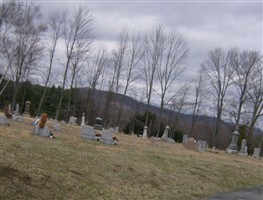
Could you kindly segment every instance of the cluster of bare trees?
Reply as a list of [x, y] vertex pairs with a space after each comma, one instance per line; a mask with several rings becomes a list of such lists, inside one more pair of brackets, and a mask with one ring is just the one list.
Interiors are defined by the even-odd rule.
[[220, 124], [222, 121], [223, 115], [227, 116], [228, 114], [232, 118], [236, 129], [241, 125], [247, 124], [248, 128], [246, 137], [248, 138], [252, 137], [255, 126], [258, 121], [263, 115], [263, 88], [262, 79], [263, 73], [262, 56], [259, 52], [253, 51], [240, 51], [235, 48], [226, 52], [219, 48], [210, 51], [207, 60], [202, 65], [205, 81], [209, 83], [210, 87], [206, 88], [207, 99], [210, 99], [216, 118], [215, 128], [213, 134], [212, 142], [213, 146], [220, 131]]
[[[72, 103], [75, 97], [74, 88], [81, 87], [81, 110], [85, 112], [87, 121], [91, 124], [96, 115], [101, 115], [104, 119], [106, 126], [123, 126], [123, 120], [126, 116], [124, 105], [125, 96], [130, 95], [137, 88], [142, 91], [139, 98], [147, 104], [145, 125], [149, 126], [148, 112], [154, 94], [159, 104], [158, 124], [156, 136], [160, 136], [160, 128], [164, 109], [170, 109], [176, 112], [182, 112], [184, 107], [191, 108], [192, 118], [188, 134], [193, 135], [199, 114], [203, 114], [207, 107], [212, 108], [208, 111], [209, 115], [214, 114], [216, 119], [212, 140], [213, 146], [220, 131], [220, 124], [229, 114], [233, 118], [237, 129], [240, 124], [249, 123], [248, 136], [252, 136], [254, 128], [261, 117], [263, 107], [262, 56], [259, 52], [251, 51], [241, 51], [234, 49], [227, 51], [217, 48], [209, 52], [207, 59], [201, 64], [199, 72], [191, 87], [189, 83], [184, 83], [180, 78], [183, 74], [189, 50], [185, 39], [178, 32], [168, 32], [161, 25], [154, 27], [150, 33], [131, 34], [127, 28], [123, 28], [119, 33], [116, 45], [111, 52], [104, 48], [93, 45], [95, 38], [93, 32], [94, 18], [91, 11], [87, 7], [83, 6], [76, 8], [72, 12], [62, 11], [56, 11], [50, 14], [47, 22], [42, 20], [39, 6], [33, 4], [21, 3], [14, 1], [2, 3], [1, 25], [1, 41], [0, 45], [1, 61], [1, 75], [0, 84], [3, 79], [12, 80], [14, 86], [12, 107], [16, 102], [16, 95], [22, 81], [33, 79], [32, 74], [40, 76], [40, 71], [44, 71], [44, 87], [37, 114], [42, 113], [46, 95], [46, 90], [51, 81], [51, 77], [54, 73], [54, 65], [61, 67], [60, 74], [55, 74], [57, 83], [61, 88], [57, 109], [54, 115], [56, 119], [61, 118], [68, 120], [70, 115], [75, 115], [75, 107]], [[109, 91], [103, 103], [95, 91]], [[169, 119], [166, 123], [178, 123], [178, 119]], [[0, 95], [5, 90], [6, 85], [0, 88]], [[66, 106], [61, 108], [63, 100], [67, 101]], [[116, 98], [117, 93], [122, 94], [121, 99]], [[65, 96], [65, 89], [69, 90], [68, 96]], [[45, 67], [38, 64], [43, 60]]]

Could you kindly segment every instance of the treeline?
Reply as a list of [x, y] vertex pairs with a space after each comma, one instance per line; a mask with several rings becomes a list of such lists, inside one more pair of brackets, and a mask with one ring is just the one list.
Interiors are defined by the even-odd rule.
[[[173, 31], [168, 31], [161, 25], [152, 28], [152, 32], [131, 34], [127, 28], [121, 28], [115, 47], [110, 53], [106, 48], [94, 46], [95, 37], [94, 32], [94, 17], [88, 7], [82, 5], [72, 10], [72, 12], [59, 10], [50, 13], [46, 21], [42, 18], [40, 6], [34, 4], [9, 1], [1, 4], [1, 42], [0, 46], [1, 60], [0, 94], [3, 105], [10, 101], [14, 110], [15, 104], [19, 102], [23, 105], [25, 100], [31, 100], [33, 114], [38, 115], [43, 111], [47, 112], [56, 119], [63, 119], [67, 121], [70, 115], [82, 116], [83, 111], [89, 124], [98, 115], [102, 117], [106, 126], [115, 126], [124, 127], [123, 122], [129, 120], [138, 108], [134, 107], [132, 113], [130, 108], [125, 107], [124, 101], [127, 95], [131, 96], [140, 102], [146, 102], [144, 125], [151, 126], [150, 115], [150, 105], [154, 100], [159, 102], [159, 109], [156, 117], [154, 129], [149, 129], [149, 136], [161, 136], [163, 123], [180, 126], [173, 116], [164, 115], [165, 108], [180, 113], [186, 112], [191, 113], [190, 127], [183, 131], [192, 136], [196, 136], [197, 128], [197, 123], [200, 119], [200, 115], [214, 116], [216, 120], [209, 129], [208, 141], [211, 146], [219, 145], [223, 142], [219, 139], [226, 133], [222, 119], [232, 120], [237, 130], [242, 124], [247, 126], [245, 138], [252, 140], [255, 127], [260, 128], [263, 112], [263, 77], [262, 56], [260, 52], [249, 50], [241, 50], [234, 48], [227, 50], [219, 48], [210, 51], [206, 59], [201, 63], [196, 63], [199, 68], [196, 78], [190, 82], [183, 82], [184, 71], [188, 57], [189, 47], [184, 37], [180, 33]], [[63, 46], [65, 55], [58, 54], [58, 45]], [[41, 83], [43, 87], [37, 86], [30, 83]], [[57, 84], [59, 87], [50, 87]], [[99, 97], [106, 94], [105, 98]], [[182, 125], [182, 130], [186, 127]]]

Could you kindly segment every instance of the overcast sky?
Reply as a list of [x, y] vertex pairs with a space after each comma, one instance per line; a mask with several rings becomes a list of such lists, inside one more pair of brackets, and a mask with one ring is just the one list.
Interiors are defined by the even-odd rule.
[[173, 1], [55, 1], [38, 1], [42, 8], [42, 12], [46, 14], [54, 9], [71, 9], [81, 4], [87, 4], [93, 12], [95, 17], [94, 30], [96, 37], [96, 42], [105, 45], [109, 48], [113, 48], [118, 34], [125, 25], [131, 32], [137, 33], [139, 31], [143, 33], [150, 31], [154, 25], [162, 24], [167, 31], [174, 30], [182, 34], [188, 42], [190, 53], [186, 63], [187, 67], [185, 75], [185, 79], [192, 79], [201, 62], [206, 58], [208, 51], [217, 47], [221, 47], [226, 50], [232, 47], [238, 47], [241, 51], [246, 49], [262, 51], [263, 41], [262, 37], [263, 33], [263, 5], [262, 1]]

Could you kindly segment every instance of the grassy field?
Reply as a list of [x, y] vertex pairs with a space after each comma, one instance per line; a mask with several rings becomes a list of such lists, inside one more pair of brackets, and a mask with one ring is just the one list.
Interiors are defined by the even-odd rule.
[[70, 127], [65, 125], [60, 133], [55, 133], [57, 139], [53, 140], [32, 135], [32, 127], [29, 119], [22, 123], [11, 121], [10, 126], [0, 125], [0, 199], [104, 199], [108, 200], [127, 199], [131, 200], [153, 199], [197, 199], [223, 192], [232, 191], [259, 185], [263, 185], [263, 162], [249, 157], [245, 158], [235, 155], [229, 155], [221, 151], [217, 153], [205, 152], [200, 153], [186, 150], [182, 144], [173, 144], [119, 134], [119, 145], [111, 146], [97, 142], [80, 139], [80, 127]]

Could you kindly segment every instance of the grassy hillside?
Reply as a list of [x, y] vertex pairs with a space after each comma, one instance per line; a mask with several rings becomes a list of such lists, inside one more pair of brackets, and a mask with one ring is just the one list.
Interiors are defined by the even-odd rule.
[[115, 146], [110, 146], [97, 142], [84, 140], [79, 137], [80, 133], [79, 127], [62, 127], [61, 133], [55, 133], [57, 139], [53, 140], [31, 135], [32, 129], [29, 122], [34, 119], [29, 119], [21, 123], [11, 121], [11, 126], [0, 126], [0, 199], [108, 199], [152, 199], [196, 199], [222, 192], [231, 191], [263, 184], [263, 161], [240, 157], [236, 155], [228, 155], [221, 151], [217, 153], [205, 152], [200, 153], [186, 150], [182, 144], [173, 144], [119, 134], [119, 144]]

